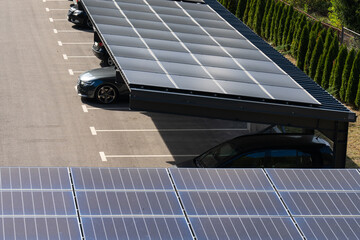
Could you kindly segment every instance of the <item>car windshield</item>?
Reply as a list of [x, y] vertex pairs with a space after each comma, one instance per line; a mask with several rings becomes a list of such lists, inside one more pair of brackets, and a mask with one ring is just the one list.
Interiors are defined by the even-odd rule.
[[208, 167], [212, 168], [213, 167], [217, 167], [228, 159], [238, 154], [239, 150], [239, 149], [234, 147], [238, 145], [228, 142], [227, 142], [220, 145], [216, 148], [198, 157], [196, 160], [197, 165], [201, 166], [202, 167]]

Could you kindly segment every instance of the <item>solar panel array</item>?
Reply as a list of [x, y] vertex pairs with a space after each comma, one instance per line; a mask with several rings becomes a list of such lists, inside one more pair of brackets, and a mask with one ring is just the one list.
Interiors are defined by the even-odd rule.
[[186, 91], [202, 95], [211, 94], [218, 94], [230, 97], [245, 97], [265, 100], [316, 105], [321, 104], [293, 79], [238, 31], [229, 24], [208, 5], [177, 1], [159, 0], [81, 0], [114, 59], [116, 64], [121, 70], [130, 87], [156, 88], [165, 91]]
[[101, 168], [0, 168], [0, 239], [222, 239], [360, 239], [360, 171], [355, 169], [312, 170], [296, 169], [171, 169]]

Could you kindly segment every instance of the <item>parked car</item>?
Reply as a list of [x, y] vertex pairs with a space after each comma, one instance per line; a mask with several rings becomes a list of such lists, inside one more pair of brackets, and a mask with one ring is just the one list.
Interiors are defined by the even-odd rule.
[[98, 102], [106, 104], [114, 103], [121, 97], [128, 96], [129, 92], [128, 88], [123, 80], [116, 79], [116, 71], [114, 67], [105, 67], [91, 70], [84, 73], [79, 76], [77, 86], [78, 95], [82, 97], [89, 98], [95, 98]]
[[333, 152], [329, 143], [324, 139], [313, 134], [305, 134], [262, 133], [258, 134], [254, 134], [237, 137], [214, 147], [195, 158], [184, 162], [178, 165], [178, 167], [192, 167], [215, 168], [304, 168], [328, 168], [333, 167]]
[[68, 21], [74, 23], [74, 24], [86, 27], [91, 28], [93, 27], [91, 22], [83, 8], [82, 3], [81, 1], [77, 1], [77, 4], [71, 4], [68, 13], [67, 17]]
[[94, 35], [94, 43], [92, 47], [93, 54], [98, 58], [107, 66], [113, 66], [114, 64], [113, 60], [112, 59], [108, 53], [97, 32], [95, 30]]

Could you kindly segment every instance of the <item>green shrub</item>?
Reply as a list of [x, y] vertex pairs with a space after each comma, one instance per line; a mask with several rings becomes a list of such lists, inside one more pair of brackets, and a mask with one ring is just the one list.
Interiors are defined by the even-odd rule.
[[271, 24], [273, 17], [275, 9], [275, 1], [272, 1], [271, 6], [270, 4], [270, 8], [267, 14], [264, 28], [264, 35], [265, 39], [269, 39], [270, 37]]
[[317, 37], [317, 33], [316, 30], [315, 30], [310, 33], [310, 34], [308, 46], [305, 58], [305, 64], [304, 69], [305, 73], [309, 75], [310, 67], [310, 62], [312, 53], [315, 47]]
[[237, 18], [240, 18], [238, 19], [243, 20], [243, 16], [246, 8], [246, 5], [248, 1], [246, 0], [238, 0], [238, 2], [236, 12], [235, 14]]
[[264, 15], [265, 9], [265, 1], [267, 0], [258, 0], [257, 2], [255, 14], [254, 23], [254, 29], [257, 34], [261, 35], [261, 23]]
[[248, 20], [248, 16], [250, 9], [251, 5], [254, 0], [248, 0], [246, 6], [243, 17], [243, 20], [242, 20], [246, 25]]
[[270, 7], [273, 3], [275, 1], [271, 0], [266, 0], [266, 5], [264, 11], [264, 15], [262, 19], [261, 26], [261, 35], [264, 39], [265, 37], [265, 29], [267, 17], [268, 13], [269, 13]]
[[237, 4], [236, 0], [228, 0], [228, 3], [227, 8], [231, 13], [235, 14], [236, 12]]
[[334, 95], [335, 97], [339, 98], [339, 94], [342, 83], [342, 76], [344, 68], [344, 66], [347, 56], [347, 47], [344, 45], [342, 45], [340, 49], [339, 53], [335, 61], [335, 62], [329, 84], [332, 89], [333, 89]]
[[275, 27], [279, 12], [280, 8], [281, 5], [279, 1], [275, 4], [275, 9], [273, 15], [273, 16], [270, 27], [270, 31], [269, 40], [272, 41], [273, 41], [274, 37], [273, 34], [274, 36], [274, 31]]
[[339, 48], [339, 42], [336, 34], [332, 41], [328, 51], [326, 55], [324, 67], [324, 70], [322, 78], [321, 85], [324, 89], [327, 89], [329, 87], [329, 83], [330, 77], [332, 70], [334, 61], [336, 58], [338, 54]]
[[249, 27], [253, 28], [254, 19], [255, 15], [256, 5], [258, 0], [251, 0], [250, 4], [250, 8], [249, 9], [246, 23]]
[[290, 48], [293, 38], [294, 33], [296, 29], [295, 27], [298, 22], [299, 16], [298, 12], [294, 11], [293, 18], [291, 20], [289, 30], [287, 35], [286, 40], [284, 45], [286, 50], [290, 50]]
[[331, 43], [333, 39], [333, 32], [331, 28], [328, 28], [327, 32], [326, 33], [325, 41], [323, 50], [323, 54], [326, 54], [327, 53]]
[[314, 76], [314, 81], [320, 85], [321, 85], [323, 74], [324, 73], [325, 59], [326, 58], [325, 54], [322, 54], [320, 57], [316, 70], [315, 77]]
[[354, 104], [358, 88], [359, 79], [360, 73], [360, 52], [359, 50], [355, 57], [352, 67], [351, 71], [350, 76], [347, 87], [345, 99], [345, 102], [350, 104]]
[[310, 77], [314, 79], [320, 56], [321, 56], [323, 49], [323, 39], [321, 35], [320, 36], [317, 41], [313, 52], [311, 57], [310, 64], [310, 72], [309, 70]]
[[[357, 93], [355, 100], [355, 103], [354, 103], [357, 108], [359, 108], [360, 106], [360, 84], [358, 84], [358, 88]], [[358, 78], [358, 83], [360, 81]]]
[[300, 39], [301, 33], [303, 29], [306, 24], [306, 19], [305, 15], [302, 15], [300, 19], [300, 20], [299, 24], [298, 24], [294, 34], [292, 43], [291, 44], [291, 54], [294, 58], [298, 58], [297, 57], [298, 52], [297, 52]]
[[354, 49], [352, 49], [347, 56], [346, 59], [342, 76], [342, 80], [341, 85], [339, 96], [341, 101], [345, 102], [346, 91], [347, 89], [347, 84], [350, 76], [351, 70], [355, 57], [356, 53]]
[[308, 26], [305, 26], [305, 27], [302, 31], [300, 39], [300, 43], [298, 49], [297, 66], [302, 70], [304, 70], [305, 60], [305, 58], [308, 46], [309, 40], [309, 30]]
[[286, 40], [290, 27], [291, 23], [291, 19], [293, 18], [294, 13], [294, 9], [292, 5], [291, 5], [288, 10], [287, 13], [286, 19], [284, 25], [284, 30], [282, 34], [282, 36], [281, 45], [285, 45], [286, 44]]
[[276, 45], [281, 45], [282, 43], [282, 39], [284, 32], [285, 23], [286, 19], [289, 9], [290, 8], [286, 5], [285, 5], [282, 12], [277, 28], [276, 33], [276, 37], [275, 41], [274, 41]]

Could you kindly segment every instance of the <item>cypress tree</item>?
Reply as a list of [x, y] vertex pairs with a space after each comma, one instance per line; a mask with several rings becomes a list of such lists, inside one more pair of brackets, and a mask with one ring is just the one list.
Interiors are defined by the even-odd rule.
[[339, 48], [339, 44], [337, 36], [337, 34], [333, 39], [330, 46], [325, 59], [324, 70], [323, 76], [322, 77], [321, 86], [325, 89], [327, 89], [329, 86], [330, 77], [332, 70], [334, 61], [338, 54]]
[[273, 35], [275, 26], [275, 22], [276, 22], [280, 7], [280, 2], [278, 1], [275, 5], [275, 9], [273, 15], [273, 16], [270, 27], [270, 31], [269, 40], [272, 41], [273, 39]]
[[327, 32], [328, 31], [324, 28], [319, 32], [319, 36], [317, 37], [320, 37], [321, 36], [323, 40], [325, 40]]
[[240, 18], [238, 19], [243, 20], [243, 16], [246, 8], [246, 5], [248, 1], [246, 0], [238, 0], [237, 8], [236, 10], [236, 14], [235, 14], [237, 18]]
[[278, 31], [279, 23], [285, 7], [285, 4], [283, 2], [279, 1], [279, 7], [278, 11], [276, 15], [276, 20], [275, 18], [274, 24], [272, 36], [272, 40], [276, 45]]
[[265, 29], [267, 16], [271, 5], [272, 5], [273, 1], [274, 0], [265, 0], [266, 2], [265, 10], [264, 11], [264, 15], [262, 19], [261, 26], [261, 35], [264, 39], [265, 37]]
[[309, 30], [308, 26], [305, 26], [305, 27], [302, 31], [300, 39], [300, 43], [298, 49], [297, 66], [302, 70], [304, 70], [305, 61], [305, 57], [308, 46], [309, 40]]
[[299, 23], [294, 34], [293, 40], [291, 44], [291, 53], [293, 57], [297, 58], [297, 54], [298, 46], [300, 38], [301, 32], [306, 23], [306, 19], [305, 15], [302, 15]]
[[330, 78], [330, 82], [329, 84], [332, 89], [333, 89], [335, 97], [339, 98], [339, 92], [341, 87], [342, 81], [342, 76], [344, 68], [344, 66], [347, 56], [347, 47], [344, 45], [342, 45], [338, 55], [335, 61], [335, 64], [333, 68], [333, 72], [331, 77]]
[[247, 20], [247, 25], [252, 28], [254, 27], [254, 18], [256, 7], [258, 0], [251, 0], [251, 4], [249, 10]]
[[226, 7], [228, 6], [228, 0], [223, 0], [222, 3], [223, 6]]
[[[357, 108], [359, 108], [360, 106], [360, 84], [358, 84], [358, 88], [355, 100], [355, 103], [354, 103]], [[359, 79], [358, 81], [360, 81]]]
[[265, 1], [267, 0], [258, 0], [257, 3], [255, 14], [254, 23], [254, 29], [257, 34], [261, 35], [261, 23], [264, 15], [265, 9]]
[[248, 15], [250, 8], [251, 5], [253, 0], [247, 0], [247, 2], [245, 10], [243, 15], [243, 19], [242, 21], [246, 24], [248, 19]]
[[313, 52], [311, 57], [310, 64], [310, 72], [309, 70], [310, 77], [314, 79], [316, 72], [317, 67], [318, 65], [319, 59], [323, 50], [323, 40], [321, 36], [320, 36], [317, 41]]
[[359, 50], [355, 57], [352, 67], [349, 80], [348, 83], [345, 98], [345, 102], [350, 104], [354, 104], [358, 88], [359, 79], [360, 75], [360, 52]]
[[282, 12], [278, 25], [276, 36], [275, 43], [277, 45], [281, 45], [282, 43], [282, 38], [284, 31], [286, 18], [289, 10], [289, 7], [286, 5], [285, 5]]
[[290, 23], [290, 25], [287, 37], [286, 36], [285, 48], [286, 50], [290, 50], [291, 45], [293, 38], [293, 36], [295, 31], [295, 27], [298, 22], [299, 17], [297, 12], [295, 10], [294, 13]]
[[356, 53], [354, 49], [352, 49], [349, 53], [346, 58], [345, 64], [342, 76], [342, 79], [340, 91], [339, 95], [342, 102], [345, 102], [345, 98], [346, 94], [347, 84], [350, 76], [351, 70], [355, 57]]
[[237, 5], [236, 0], [228, 0], [228, 3], [227, 8], [230, 12], [234, 14], [236, 13], [236, 9]]
[[264, 29], [264, 35], [265, 39], [269, 39], [270, 38], [270, 34], [271, 24], [273, 17], [275, 9], [275, 1], [272, 1], [271, 6], [270, 4], [270, 8], [267, 15]]
[[305, 58], [305, 64], [304, 69], [305, 73], [309, 75], [310, 66], [310, 62], [313, 50], [314, 50], [316, 42], [317, 34], [315, 31], [312, 31], [310, 34], [308, 46]]
[[321, 85], [323, 73], [324, 73], [325, 58], [326, 58], [325, 54], [322, 54], [320, 57], [316, 70], [316, 75], [315, 73], [314, 81], [320, 85]]
[[323, 51], [323, 54], [326, 54], [327, 53], [331, 43], [333, 39], [333, 33], [331, 28], [330, 27], [327, 31], [326, 35], [325, 40]]
[[289, 30], [291, 24], [291, 20], [294, 14], [294, 9], [292, 5], [288, 8], [286, 19], [284, 25], [284, 30], [282, 34], [282, 36], [281, 45], [285, 45], [286, 44], [286, 40]]

